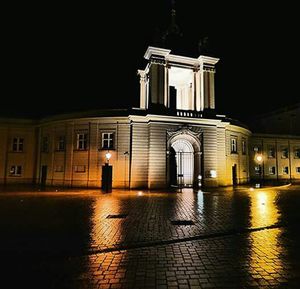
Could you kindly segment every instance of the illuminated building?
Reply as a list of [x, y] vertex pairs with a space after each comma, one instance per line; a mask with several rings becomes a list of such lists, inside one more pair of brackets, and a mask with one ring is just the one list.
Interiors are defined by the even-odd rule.
[[[148, 63], [144, 70], [138, 70], [140, 81], [140, 107], [129, 110], [113, 110], [91, 111], [74, 114], [59, 115], [37, 121], [6, 119], [0, 120], [0, 183], [43, 183], [48, 185], [90, 187], [101, 187], [102, 166], [106, 161], [108, 150], [111, 155], [109, 162], [113, 167], [113, 188], [146, 188], [150, 189], [183, 186], [193, 187], [206, 186], [222, 186], [247, 183], [252, 175], [255, 179], [256, 173], [255, 154], [261, 153], [264, 167], [263, 177], [273, 177], [274, 167], [276, 178], [296, 180], [300, 178], [300, 137], [263, 135], [252, 135], [251, 130], [237, 121], [215, 113], [214, 77], [216, 65], [219, 59], [202, 55], [197, 58], [186, 57], [172, 54], [170, 50], [150, 46], [144, 56]], [[267, 160], [266, 149], [271, 152], [273, 148], [275, 156]], [[288, 150], [282, 158], [276, 157], [284, 149]], [[280, 166], [285, 167], [281, 173]]]

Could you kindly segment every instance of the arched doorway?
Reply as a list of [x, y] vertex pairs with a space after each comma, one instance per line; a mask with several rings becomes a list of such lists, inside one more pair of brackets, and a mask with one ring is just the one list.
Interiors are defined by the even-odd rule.
[[194, 151], [193, 147], [190, 142], [184, 139], [177, 139], [172, 145], [173, 150], [174, 148], [175, 154], [176, 163], [177, 181], [177, 185], [181, 187], [190, 187], [193, 185], [194, 179]]
[[182, 130], [175, 131], [169, 133], [168, 146], [168, 171], [168, 181], [171, 186], [184, 187], [195, 187], [199, 186], [199, 179], [201, 179], [201, 152], [200, 133], [195, 133], [187, 129], [180, 129]]

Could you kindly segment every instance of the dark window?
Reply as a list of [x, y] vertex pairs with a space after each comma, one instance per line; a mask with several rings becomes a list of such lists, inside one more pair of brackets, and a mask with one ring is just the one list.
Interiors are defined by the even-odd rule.
[[246, 140], [243, 139], [242, 142], [242, 154], [244, 154], [245, 156], [247, 148], [246, 144]]
[[12, 167], [11, 165], [10, 172], [10, 176], [21, 176], [22, 172], [22, 166], [18, 165], [13, 165]]
[[237, 138], [231, 138], [231, 153], [237, 153]]
[[269, 174], [271, 175], [275, 175], [276, 171], [276, 170], [275, 166], [271, 166], [270, 168], [269, 166]]
[[65, 136], [59, 136], [57, 144], [57, 150], [60, 151], [64, 151], [65, 149]]
[[114, 149], [114, 133], [102, 133], [102, 149]]
[[15, 137], [17, 138], [13, 138], [12, 150], [15, 152], [23, 152], [23, 148], [24, 140], [23, 138]]
[[300, 159], [300, 148], [296, 148], [294, 152], [294, 157], [298, 159], [299, 157]]
[[273, 147], [269, 147], [268, 152], [268, 158], [275, 158], [275, 148]]
[[45, 135], [42, 139], [42, 152], [46, 153], [49, 152], [49, 138], [46, 136]]
[[286, 165], [286, 167], [283, 167], [283, 174], [288, 174], [289, 173], [289, 169]]
[[77, 133], [77, 139], [76, 146], [77, 150], [86, 150], [87, 148], [87, 133]]
[[288, 158], [288, 149], [287, 148], [283, 148], [282, 151], [282, 158]]
[[300, 174], [300, 167], [296, 167], [296, 173]]

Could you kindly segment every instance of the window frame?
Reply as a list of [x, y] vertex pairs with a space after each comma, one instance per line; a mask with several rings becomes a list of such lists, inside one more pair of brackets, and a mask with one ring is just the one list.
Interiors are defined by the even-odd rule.
[[230, 143], [231, 154], [237, 154], [238, 152], [238, 138], [234, 136], [231, 136]]
[[11, 165], [10, 168], [9, 172], [9, 176], [14, 177], [20, 177], [22, 176], [22, 172], [23, 170], [22, 165]]
[[[12, 142], [12, 152], [24, 152], [24, 138], [22, 137], [13, 137]], [[16, 139], [16, 143], [15, 141]]]
[[[102, 131], [101, 134], [101, 150], [115, 150], [115, 132], [111, 131]], [[107, 147], [104, 146], [104, 142], [107, 141], [108, 141], [108, 143]], [[103, 136], [108, 135], [108, 137], [106, 138]], [[109, 144], [112, 143], [112, 145]]]
[[[76, 150], [79, 151], [84, 151], [88, 150], [88, 133], [86, 132], [77, 132], [76, 135]], [[83, 139], [80, 139], [80, 136], [83, 136]], [[82, 144], [83, 146], [83, 147], [81, 146]]]

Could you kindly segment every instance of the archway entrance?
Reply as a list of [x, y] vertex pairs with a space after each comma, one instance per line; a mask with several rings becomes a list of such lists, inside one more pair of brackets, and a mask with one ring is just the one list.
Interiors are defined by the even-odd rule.
[[172, 148], [173, 148], [175, 152], [176, 168], [177, 179], [176, 182], [178, 186], [183, 187], [189, 187], [193, 186], [194, 178], [194, 151], [193, 147], [190, 142], [184, 139], [178, 139], [172, 144]]
[[168, 143], [167, 166], [168, 166], [167, 173], [167, 177], [168, 181], [171, 186], [182, 187], [192, 187], [198, 188], [200, 184], [199, 181], [202, 177], [201, 168], [202, 159], [200, 138], [201, 138], [200, 132], [194, 132], [189, 129], [184, 128], [179, 130], [168, 133]]

